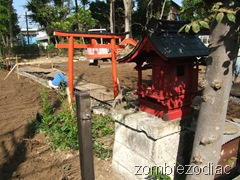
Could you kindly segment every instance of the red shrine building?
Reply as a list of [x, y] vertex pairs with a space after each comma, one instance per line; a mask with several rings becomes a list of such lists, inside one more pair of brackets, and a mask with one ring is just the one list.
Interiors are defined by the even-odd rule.
[[[136, 64], [135, 70], [138, 72], [138, 80], [136, 92], [138, 96], [139, 106], [140, 110], [147, 112], [164, 119], [165, 120], [171, 120], [185, 116], [190, 115], [192, 110], [191, 105], [192, 100], [196, 95], [198, 91], [198, 59], [201, 57], [206, 57], [208, 54], [208, 50], [206, 47], [196, 35], [192, 33], [178, 32], [180, 28], [184, 25], [184, 22], [178, 21], [170, 21], [151, 19], [147, 25], [147, 29], [141, 40], [131, 53], [125, 57], [117, 61], [120, 63], [135, 62]], [[142, 73], [149, 68], [152, 72], [151, 83], [146, 84], [142, 77]]]

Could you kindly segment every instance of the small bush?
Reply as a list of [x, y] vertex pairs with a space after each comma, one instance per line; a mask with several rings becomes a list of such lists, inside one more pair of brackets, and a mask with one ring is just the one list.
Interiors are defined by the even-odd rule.
[[92, 134], [93, 140], [98, 139], [96, 138], [100, 138], [104, 136], [113, 134], [114, 132], [114, 122], [112, 118], [107, 116], [106, 116], [94, 115], [96, 116], [92, 116]]
[[31, 57], [40, 56], [40, 50], [37, 44], [28, 44], [30, 45], [20, 46], [15, 46], [12, 48], [12, 52], [14, 56], [17, 55], [23, 56], [23, 57], [27, 56]]
[[[44, 90], [40, 93], [42, 101], [42, 110], [41, 123], [36, 127], [39, 127], [39, 130], [47, 135], [50, 143], [51, 143], [51, 148], [54, 150], [58, 148], [61, 150], [69, 150], [67, 149], [78, 150], [78, 136], [77, 121], [74, 104], [73, 105], [73, 111], [75, 112], [70, 111], [66, 100], [64, 94], [61, 93], [60, 98], [61, 103], [62, 101], [62, 110], [54, 114], [54, 110], [49, 100], [48, 94], [46, 90]], [[112, 148], [107, 146], [102, 142], [101, 138], [110, 135], [114, 134], [114, 120], [110, 117], [93, 115], [91, 120], [92, 124], [92, 129], [93, 149], [96, 156], [102, 159], [106, 159], [112, 157]]]
[[114, 120], [111, 118], [112, 117], [95, 115], [95, 116], [92, 117], [92, 130], [93, 144], [94, 152], [96, 156], [102, 159], [107, 159], [111, 157], [112, 157], [112, 149], [111, 144], [109, 145], [104, 144], [104, 143], [101, 139], [107, 136], [114, 134]]
[[51, 142], [51, 148], [55, 150], [55, 149], [59, 148], [62, 150], [71, 149], [75, 150], [78, 149], [77, 130], [77, 124], [75, 114], [70, 111], [67, 103], [65, 98], [63, 94], [60, 96], [60, 100], [62, 104], [63, 108], [59, 113], [55, 114], [54, 113], [53, 108], [49, 100], [49, 98], [47, 93], [45, 90], [41, 92], [42, 106], [42, 120], [40, 126], [39, 124], [40, 131], [44, 133], [49, 137], [49, 141]]
[[160, 168], [154, 167], [153, 166], [150, 173], [149, 173], [147, 178], [145, 179], [150, 180], [171, 180], [171, 178], [167, 175], [162, 173], [159, 169]]
[[108, 159], [112, 157], [112, 153], [113, 153], [112, 149], [106, 148], [103, 142], [102, 141], [98, 141], [98, 140], [94, 142], [93, 146], [94, 152], [96, 156], [103, 160]]

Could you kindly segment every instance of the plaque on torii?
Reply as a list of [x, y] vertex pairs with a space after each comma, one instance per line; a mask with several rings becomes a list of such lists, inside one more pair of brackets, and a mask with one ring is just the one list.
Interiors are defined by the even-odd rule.
[[[88, 33], [61, 31], [57, 30], [53, 32], [55, 36], [67, 37], [68, 39], [68, 43], [64, 44], [56, 44], [56, 48], [64, 48], [68, 49], [68, 77], [70, 96], [71, 100], [73, 101], [73, 88], [74, 90], [73, 83], [73, 77], [74, 67], [73, 63], [74, 49], [81, 48], [107, 48], [111, 49], [111, 53], [112, 69], [113, 84], [114, 98], [118, 95], [118, 86], [116, 60], [116, 50], [118, 49], [122, 49], [126, 46], [116, 44], [116, 39], [124, 39], [126, 36], [127, 32], [125, 33], [118, 34], [112, 33]], [[90, 38], [91, 40], [91, 44], [80, 44], [76, 42], [74, 42], [74, 38], [80, 38], [78, 37], [85, 38]], [[96, 39], [100, 39], [98, 38], [110, 39], [110, 43], [108, 44], [96, 44]], [[97, 58], [98, 58], [96, 54], [95, 56]]]

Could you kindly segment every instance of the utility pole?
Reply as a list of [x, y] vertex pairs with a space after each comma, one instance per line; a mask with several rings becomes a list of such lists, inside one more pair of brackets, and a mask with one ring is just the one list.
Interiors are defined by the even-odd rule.
[[111, 33], [115, 33], [115, 0], [111, 0], [110, 3], [110, 23]]
[[29, 36], [28, 25], [28, 21], [27, 12], [25, 12], [26, 22], [27, 36], [27, 40], [29, 46]]

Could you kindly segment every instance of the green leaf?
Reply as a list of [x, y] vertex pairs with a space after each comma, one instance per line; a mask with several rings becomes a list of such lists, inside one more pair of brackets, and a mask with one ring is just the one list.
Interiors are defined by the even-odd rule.
[[231, 158], [227, 160], [228, 163], [232, 168], [234, 164], [237, 159], [236, 157], [231, 157]]
[[199, 21], [199, 23], [202, 27], [210, 29], [209, 28], [209, 26], [207, 22], [203, 21]]
[[230, 166], [233, 167], [234, 163], [230, 158], [228, 161], [227, 161]]
[[191, 27], [189, 24], [187, 26], [186, 24], [185, 31], [186, 32], [188, 33]]
[[212, 10], [218, 10], [221, 5], [222, 7], [223, 3], [222, 2], [218, 2], [214, 4], [212, 8]]
[[200, 31], [200, 27], [198, 22], [196, 21], [195, 20], [192, 24], [192, 31], [193, 29], [194, 33], [198, 33]]
[[235, 157], [232, 157], [229, 159], [233, 160], [237, 160], [239, 158]]
[[185, 8], [183, 7], [181, 7], [180, 13], [184, 13], [185, 12]]
[[222, 13], [218, 13], [216, 17], [216, 19], [218, 23], [221, 23], [224, 16], [224, 13], [220, 12]]
[[178, 32], [182, 32], [183, 30], [186, 26], [187, 25], [185, 25], [181, 27]]
[[65, 150], [66, 146], [66, 142], [63, 142], [60, 146], [59, 148], [62, 150]]
[[231, 13], [227, 13], [227, 17], [229, 21], [231, 21], [235, 23], [235, 19], [236, 19], [235, 15]]

